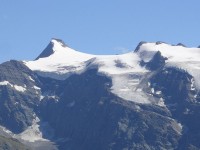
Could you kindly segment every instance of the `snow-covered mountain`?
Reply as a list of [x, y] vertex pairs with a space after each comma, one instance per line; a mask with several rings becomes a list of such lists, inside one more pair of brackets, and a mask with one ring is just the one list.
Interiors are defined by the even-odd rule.
[[[133, 51], [125, 54], [117, 55], [94, 55], [82, 53], [77, 51], [70, 48], [61, 40], [56, 39], [52, 39], [50, 43], [44, 51], [38, 56], [36, 60], [30, 61], [24, 63], [32, 70], [36, 72], [40, 75], [44, 77], [48, 77], [60, 80], [64, 80], [73, 74], [80, 74], [92, 68], [97, 68], [99, 73], [109, 77], [112, 79], [112, 85], [111, 89], [113, 93], [124, 99], [141, 103], [148, 103], [152, 102], [160, 104], [160, 101], [156, 102], [153, 100], [149, 100], [148, 96], [143, 93], [139, 87], [141, 79], [147, 75], [151, 70], [143, 65], [141, 65], [142, 63], [147, 64], [152, 60], [156, 53], [160, 52], [161, 56], [165, 58], [165, 67], [173, 67], [185, 70], [194, 77], [195, 82], [195, 87], [200, 87], [200, 80], [197, 79], [200, 77], [200, 48], [189, 48], [185, 47], [181, 44], [175, 45], [175, 46], [160, 42], [154, 43], [142, 43], [138, 46], [136, 51]], [[137, 96], [139, 98], [134, 98]]]
[[52, 39], [49, 44], [41, 54], [34, 61], [11, 61], [0, 64], [0, 122], [1, 126], [0, 130], [4, 136], [15, 138], [34, 149], [53, 149], [76, 150], [83, 149], [92, 150], [113, 149], [117, 150], [126, 149], [150, 149], [154, 150], [161, 149], [200, 149], [200, 143], [198, 139], [200, 138], [200, 96], [199, 91], [200, 85], [200, 81], [199, 77], [200, 73], [200, 48], [187, 48], [182, 44], [172, 45], [161, 42], [152, 43], [142, 42], [138, 45], [134, 51], [125, 54], [117, 55], [95, 55], [82, 53], [68, 47], [62, 40], [56, 39]]
[[[38, 56], [36, 60], [32, 61], [24, 62], [30, 69], [38, 72], [42, 75], [61, 80], [67, 78], [69, 74], [74, 73], [78, 74], [83, 72], [91, 67], [98, 66], [99, 72], [109, 75], [121, 74], [139, 72], [146, 72], [147, 70], [143, 67], [141, 67], [140, 61], [149, 62], [158, 51], [161, 52], [161, 55], [166, 58], [166, 62], [168, 66], [178, 67], [179, 68], [189, 70], [187, 71], [198, 69], [199, 67], [200, 48], [187, 48], [180, 44], [176, 45], [175, 46], [160, 42], [154, 43], [141, 43], [135, 52], [130, 52], [126, 54], [116, 55], [94, 55], [82, 53], [72, 49], [65, 45], [65, 43], [61, 40], [56, 39], [52, 39], [50, 43], [44, 51]], [[196, 76], [195, 71], [191, 71], [195, 77]]]

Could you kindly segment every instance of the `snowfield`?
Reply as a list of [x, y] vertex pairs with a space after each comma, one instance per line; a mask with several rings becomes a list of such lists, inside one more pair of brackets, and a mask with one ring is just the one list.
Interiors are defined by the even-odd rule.
[[156, 52], [160, 51], [162, 56], [166, 57], [167, 58], [166, 62], [166, 66], [171, 67], [176, 67], [180, 69], [182, 69], [186, 71], [194, 77], [195, 83], [195, 85], [199, 90], [200, 86], [200, 81], [198, 80], [200, 77], [200, 48], [189, 48], [181, 46], [174, 46], [164, 43], [159, 44], [153, 43], [146, 43], [142, 45], [141, 45], [139, 50], [138, 53], [138, 54], [143, 61], [147, 62], [151, 60], [155, 54]]
[[166, 66], [175, 67], [188, 71], [194, 78], [196, 87], [200, 88], [200, 81], [196, 80], [200, 77], [200, 48], [188, 48], [181, 46], [173, 46], [168, 44], [162, 43], [143, 43], [136, 52], [130, 52], [126, 54], [116, 55], [94, 55], [82, 53], [72, 49], [64, 45], [58, 40], [54, 39], [50, 42], [53, 45], [51, 49], [52, 53], [48, 56], [32, 61], [24, 61], [25, 65], [42, 76], [63, 80], [73, 74], [80, 74], [88, 69], [93, 68], [97, 68], [100, 73], [104, 74], [109, 77], [111, 77], [113, 85], [112, 84], [111, 90], [113, 93], [126, 100], [133, 101], [139, 103], [156, 103], [159, 105], [164, 106], [163, 101], [158, 100], [158, 102], [152, 101], [146, 93], [142, 91], [139, 86], [142, 78], [150, 71], [145, 68], [141, 66], [140, 63], [143, 59], [144, 62], [149, 62], [158, 51], [160, 51], [162, 56], [167, 58], [166, 62]]

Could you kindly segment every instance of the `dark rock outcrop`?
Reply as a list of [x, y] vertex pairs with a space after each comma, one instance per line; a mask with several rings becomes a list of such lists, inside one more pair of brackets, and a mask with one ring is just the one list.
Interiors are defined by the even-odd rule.
[[179, 145], [178, 149], [183, 150], [192, 149], [196, 147], [196, 149], [200, 149], [200, 144], [198, 139], [200, 138], [200, 129], [199, 131], [200, 122], [198, 118], [200, 118], [200, 103], [199, 105], [200, 100], [198, 91], [191, 87], [193, 86], [192, 79], [193, 77], [189, 74], [186, 71], [175, 68], [164, 68], [158, 72], [150, 79], [151, 83], [151, 88], [162, 91], [163, 98], [167, 107], [170, 111], [172, 114], [172, 118], [173, 118], [182, 124], [183, 131], [182, 132], [181, 140], [179, 141]]
[[57, 102], [55, 99], [43, 99], [41, 106], [41, 114], [42, 118], [49, 122], [56, 132], [56, 136], [63, 138], [67, 141], [63, 142], [58, 142], [59, 148], [62, 149], [85, 149], [90, 150], [94, 149], [98, 150], [105, 149], [113, 149], [117, 150], [126, 149], [160, 149], [164, 148], [169, 149], [178, 147], [178, 139], [180, 138], [180, 134], [174, 129], [176, 128], [172, 125], [177, 123], [173, 120], [169, 119], [170, 115], [167, 110], [156, 106], [145, 106], [136, 104], [133, 102], [129, 102], [119, 98], [112, 94], [109, 89], [112, 84], [110, 80], [106, 77], [98, 75], [96, 70], [90, 70], [80, 75], [73, 75], [64, 81], [58, 81], [49, 79], [41, 78], [41, 82], [50, 84], [43, 84], [47, 87], [43, 88], [46, 89], [52, 88], [48, 91], [43, 91], [46, 93], [51, 93], [55, 90], [55, 95], [60, 98]]
[[142, 45], [148, 42], [142, 41], [141, 41], [135, 49], [134, 52], [138, 52], [141, 46]]
[[156, 70], [160, 68], [164, 67], [165, 63], [165, 60], [166, 62], [167, 58], [163, 57], [160, 52], [161, 51], [158, 51], [149, 62], [147, 62], [141, 61], [140, 64], [142, 66], [144, 66], [148, 69], [152, 71]]
[[[39, 103], [39, 96], [37, 96], [34, 89], [33, 90], [34, 85], [40, 84], [38, 80], [37, 82], [37, 76], [21, 62], [15, 61], [10, 61], [0, 65], [0, 82], [9, 82], [7, 83], [9, 84], [0, 86], [0, 124], [6, 127], [10, 130], [15, 133], [17, 133], [21, 132], [31, 125], [32, 123], [34, 111]], [[24, 92], [16, 90], [20, 87], [26, 89]], [[35, 81], [30, 80], [30, 78], [34, 79]]]
[[178, 43], [177, 46], [187, 47], [183, 44], [181, 43]]
[[[54, 53], [53, 49], [54, 45], [55, 44], [51, 41], [43, 51], [35, 60], [38, 60], [40, 58], [44, 58], [49, 56], [53, 54]], [[68, 46], [64, 43], [65, 42], [59, 39], [54, 39], [56, 38], [52, 39], [53, 40], [55, 40], [60, 43], [63, 47], [67, 47]]]

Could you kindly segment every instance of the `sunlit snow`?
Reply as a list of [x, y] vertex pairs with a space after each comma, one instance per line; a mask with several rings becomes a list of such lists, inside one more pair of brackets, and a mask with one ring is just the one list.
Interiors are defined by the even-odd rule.
[[9, 85], [10, 86], [16, 90], [20, 92], [25, 92], [26, 91], [26, 87], [25, 84], [23, 88], [23, 86], [15, 85], [12, 84], [7, 81], [4, 81], [0, 82], [0, 84], [1, 86], [5, 85]]
[[166, 66], [172, 67], [176, 67], [184, 70], [191, 74], [194, 78], [195, 82], [195, 84], [199, 89], [200, 87], [200, 80], [198, 80], [200, 77], [200, 48], [189, 48], [181, 46], [174, 46], [164, 43], [160, 44], [152, 43], [146, 43], [142, 45], [141, 46], [139, 51], [138, 52], [139, 57], [146, 62], [150, 61], [152, 59], [156, 52], [160, 51], [162, 56], [166, 57], [167, 58], [166, 62]]
[[[200, 48], [188, 48], [181, 46], [174, 46], [163, 43], [159, 44], [153, 43], [146, 43], [142, 44], [137, 52], [130, 52], [126, 54], [118, 55], [94, 55], [82, 53], [65, 46], [57, 40], [53, 39], [51, 42], [53, 43], [53, 54], [47, 57], [41, 58], [37, 60], [31, 61], [24, 61], [25, 64], [32, 70], [36, 71], [39, 75], [54, 78], [60, 80], [64, 80], [72, 74], [79, 74], [85, 71], [90, 68], [97, 68], [99, 72], [104, 74], [112, 79], [112, 85], [111, 90], [113, 93], [126, 100], [133, 101], [139, 103], [151, 103], [152, 101], [150, 100], [148, 95], [144, 92], [140, 86], [141, 81], [149, 71], [145, 67], [141, 67], [140, 63], [143, 59], [144, 62], [149, 62], [158, 51], [160, 51], [162, 56], [167, 58], [166, 62], [166, 66], [170, 66], [179, 68], [183, 69], [191, 74], [194, 78], [195, 82], [195, 86], [200, 87], [200, 81], [196, 80], [200, 77]], [[163, 106], [164, 104], [162, 98], [158, 103]], [[161, 91], [152, 91], [152, 93], [161, 94]]]

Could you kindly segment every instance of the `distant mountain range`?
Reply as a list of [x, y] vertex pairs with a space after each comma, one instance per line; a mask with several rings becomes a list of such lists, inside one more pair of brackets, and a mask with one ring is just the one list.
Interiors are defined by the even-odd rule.
[[52, 39], [49, 44], [39, 56], [34, 61], [19, 61], [13, 60], [0, 64], [0, 149], [7, 149], [66, 150], [200, 150], [200, 95], [199, 91], [200, 87], [200, 48], [187, 48], [182, 44], [172, 45], [162, 42], [150, 43], [141, 41], [134, 51], [125, 54], [117, 55], [92, 55], [79, 52], [70, 48], [61, 39]]

